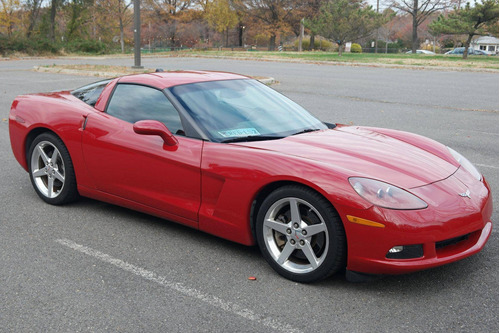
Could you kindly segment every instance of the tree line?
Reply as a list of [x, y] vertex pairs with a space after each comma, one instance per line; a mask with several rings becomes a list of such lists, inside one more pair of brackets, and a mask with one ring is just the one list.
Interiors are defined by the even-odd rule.
[[[144, 48], [155, 48], [160, 46], [172, 48], [187, 47], [219, 47], [258, 45], [266, 44], [268, 50], [274, 50], [280, 45], [298, 37], [303, 28], [309, 37], [309, 49], [315, 49], [315, 38], [325, 38], [337, 45], [340, 55], [346, 42], [360, 42], [370, 40], [395, 41], [406, 45], [414, 51], [419, 47], [422, 38], [462, 35], [467, 37], [464, 42], [469, 44], [473, 35], [490, 34], [498, 36], [498, 0], [481, 0], [472, 4], [456, 0], [394, 0], [390, 3], [385, 2], [385, 9], [374, 8], [362, 0], [141, 0], [142, 44]], [[0, 0], [0, 51], [24, 42], [28, 44], [34, 43], [50, 52], [61, 48], [103, 53], [109, 47], [119, 48], [123, 53], [132, 44], [133, 34], [132, 19], [133, 9], [132, 0]]]

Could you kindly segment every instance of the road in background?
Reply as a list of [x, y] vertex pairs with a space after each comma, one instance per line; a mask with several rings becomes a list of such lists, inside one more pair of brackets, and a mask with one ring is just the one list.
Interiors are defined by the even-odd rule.
[[[272, 87], [299, 103], [324, 121], [399, 129], [428, 136], [454, 148], [475, 163], [489, 181], [494, 195], [493, 234], [484, 251], [468, 259], [432, 270], [401, 276], [392, 276], [367, 284], [351, 284], [338, 275], [320, 283], [309, 285], [298, 284], [281, 278], [267, 265], [256, 248], [238, 245], [176, 224], [122, 208], [88, 199], [67, 206], [57, 207], [46, 205], [35, 195], [27, 174], [16, 162], [10, 149], [7, 119], [11, 101], [18, 94], [74, 88], [98, 80], [94, 78], [31, 72], [34, 65], [79, 63], [87, 64], [132, 65], [132, 59], [47, 59], [0, 62], [0, 154], [2, 161], [0, 184], [0, 331], [70, 331], [227, 332], [294, 331], [313, 332], [351, 331], [355, 332], [390, 331], [424, 332], [455, 331], [498, 332], [498, 133], [498, 74], [396, 69], [189, 58], [143, 58], [143, 66], [152, 68], [225, 70], [250, 75], [271, 76], [280, 82]], [[248, 276], [257, 276], [257, 281], [249, 281]]]

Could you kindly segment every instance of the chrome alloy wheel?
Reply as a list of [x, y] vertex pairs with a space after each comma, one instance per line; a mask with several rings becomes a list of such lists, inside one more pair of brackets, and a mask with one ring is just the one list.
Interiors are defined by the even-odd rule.
[[63, 190], [65, 182], [65, 167], [63, 159], [59, 151], [54, 144], [48, 141], [40, 141], [35, 147], [32, 152], [31, 159], [31, 171], [34, 182], [38, 190], [47, 198], [56, 198]]
[[275, 202], [266, 212], [263, 224], [263, 233], [265, 244], [270, 255], [281, 267], [288, 271], [301, 274], [312, 272], [322, 264], [327, 256], [329, 244], [329, 239], [327, 227], [323, 218], [315, 207], [303, 199], [292, 197], [287, 197]]

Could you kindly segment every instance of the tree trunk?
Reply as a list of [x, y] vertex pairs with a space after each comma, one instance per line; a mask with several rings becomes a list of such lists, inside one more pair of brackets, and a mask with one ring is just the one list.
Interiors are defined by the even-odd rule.
[[315, 38], [315, 34], [311, 32], [310, 38], [310, 42], [309, 49], [310, 51], [314, 50]]
[[26, 34], [26, 38], [30, 38], [34, 30], [37, 19], [39, 14], [41, 1], [35, 0], [37, 1], [33, 1], [32, 8], [29, 9], [29, 25]]
[[50, 21], [50, 34], [49, 38], [53, 41], [55, 41], [55, 21], [57, 6], [57, 0], [52, 0], [51, 2]]
[[338, 44], [339, 47], [338, 52], [339, 57], [343, 56], [342, 55], [343, 49], [343, 45], [345, 44], [341, 43], [343, 44]]
[[418, 31], [417, 33], [418, 25], [417, 19], [418, 13], [418, 0], [414, 0], [413, 2], [412, 23], [412, 53], [416, 55], [416, 49], [417, 51], [419, 45], [418, 40]]
[[268, 50], [271, 51], [275, 51], [276, 35], [276, 33], [272, 32], [270, 37], [269, 39], [269, 43]]
[[244, 27], [240, 22], [239, 26], [238, 41], [239, 46], [242, 47], [243, 47], [243, 33]]
[[463, 55], [463, 59], [467, 59], [468, 54], [468, 50], [472, 39], [474, 35], [469, 34], [467, 40], [465, 44], [465, 47]]
[[226, 27], [225, 32], [225, 46], [226, 48], [229, 47], [228, 41], [229, 39], [229, 29], [230, 28]]
[[124, 40], [124, 30], [123, 19], [120, 15], [119, 19], [120, 37], [121, 53], [125, 53]]

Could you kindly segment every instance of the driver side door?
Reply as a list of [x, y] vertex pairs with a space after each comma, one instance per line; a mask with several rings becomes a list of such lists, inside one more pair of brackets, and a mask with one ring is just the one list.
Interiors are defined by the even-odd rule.
[[[200, 166], [203, 141], [185, 137], [181, 119], [177, 111], [162, 91], [146, 86], [131, 84], [117, 84], [105, 112], [96, 112], [88, 115], [82, 138], [82, 147], [86, 165], [96, 190], [138, 203], [167, 213], [177, 217], [197, 221], [200, 202]], [[157, 120], [164, 123], [176, 137], [178, 144], [174, 146], [166, 146], [159, 135], [141, 135], [134, 132], [133, 123], [140, 120]]]

